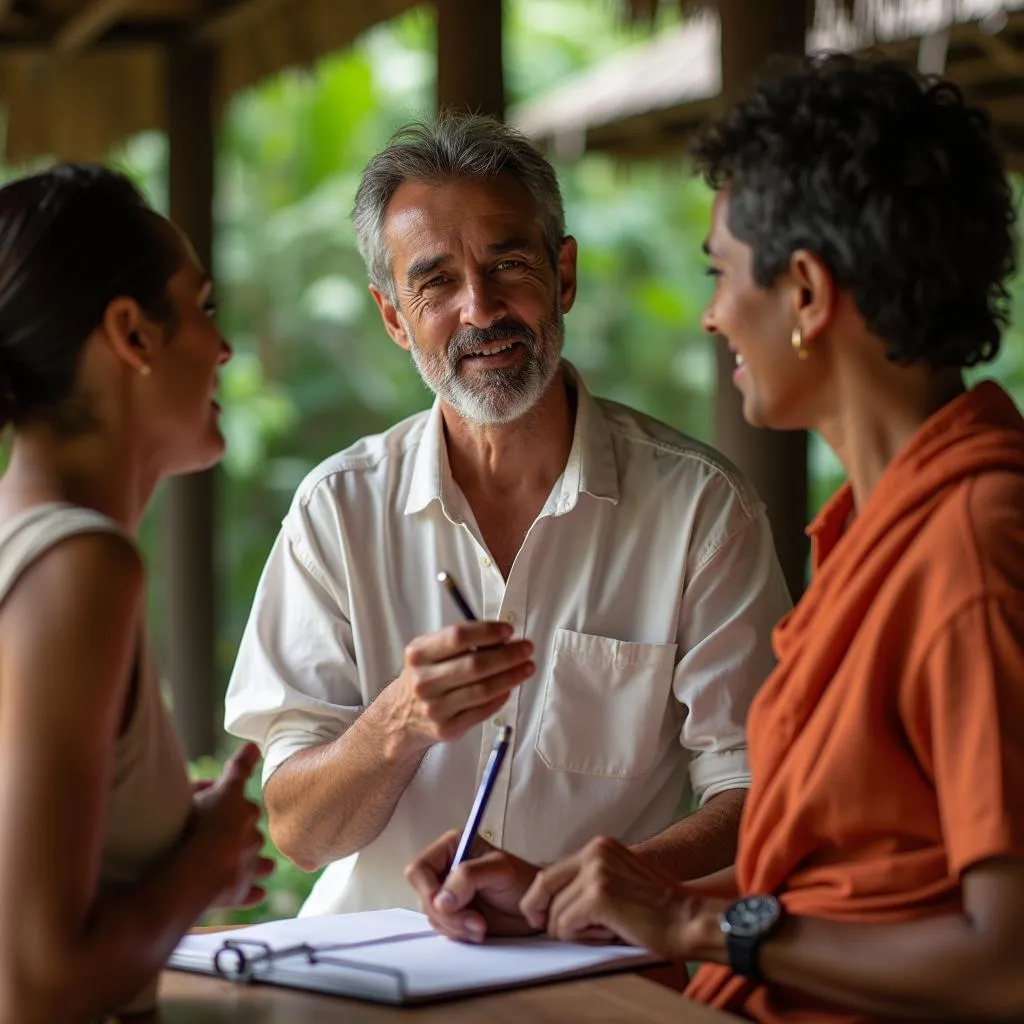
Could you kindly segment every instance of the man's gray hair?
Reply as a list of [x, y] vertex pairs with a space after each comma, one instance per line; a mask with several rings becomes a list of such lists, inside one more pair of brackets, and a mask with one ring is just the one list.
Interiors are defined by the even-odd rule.
[[396, 131], [386, 148], [374, 157], [365, 169], [357, 192], [352, 216], [358, 247], [366, 265], [371, 283], [397, 306], [397, 297], [389, 251], [384, 236], [384, 222], [388, 205], [398, 188], [406, 181], [439, 184], [456, 181], [485, 181], [505, 173], [519, 182], [533, 198], [542, 230], [544, 245], [554, 265], [565, 234], [564, 207], [555, 171], [524, 134], [490, 117], [446, 113], [433, 122], [414, 122]]

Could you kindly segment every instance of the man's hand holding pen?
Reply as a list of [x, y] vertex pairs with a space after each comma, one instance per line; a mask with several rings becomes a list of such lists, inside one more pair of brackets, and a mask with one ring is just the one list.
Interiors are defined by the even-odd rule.
[[382, 693], [378, 700], [388, 702], [386, 753], [395, 758], [410, 756], [439, 742], [457, 739], [471, 728], [495, 714], [505, 702], [510, 692], [533, 674], [535, 667], [531, 659], [533, 647], [529, 640], [512, 640], [513, 628], [504, 622], [470, 621], [446, 627], [438, 632], [416, 638], [406, 647], [403, 671]]

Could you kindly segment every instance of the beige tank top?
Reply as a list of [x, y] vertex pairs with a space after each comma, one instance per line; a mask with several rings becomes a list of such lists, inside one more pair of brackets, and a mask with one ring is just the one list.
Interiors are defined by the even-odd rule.
[[[192, 808], [192, 790], [174, 729], [160, 693], [159, 679], [151, 649], [144, 632], [139, 644], [137, 689], [131, 719], [117, 743], [115, 767], [107, 805], [107, 818], [102, 857], [102, 883], [125, 884], [138, 878], [180, 840]], [[0, 528], [0, 599], [1, 603], [25, 569], [52, 546], [72, 535], [97, 532], [126, 534], [121, 526], [113, 520], [94, 511], [63, 503], [48, 503], [25, 510]], [[156, 979], [120, 1012], [142, 1012], [155, 1006]]]

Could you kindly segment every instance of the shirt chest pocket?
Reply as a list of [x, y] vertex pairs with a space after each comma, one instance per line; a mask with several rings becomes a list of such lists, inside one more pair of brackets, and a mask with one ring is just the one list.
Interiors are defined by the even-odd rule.
[[668, 709], [677, 645], [625, 642], [559, 628], [554, 637], [551, 666], [545, 684], [540, 722], [535, 747], [542, 761], [553, 770], [622, 778], [643, 774], [652, 768], [657, 758], [661, 731]]

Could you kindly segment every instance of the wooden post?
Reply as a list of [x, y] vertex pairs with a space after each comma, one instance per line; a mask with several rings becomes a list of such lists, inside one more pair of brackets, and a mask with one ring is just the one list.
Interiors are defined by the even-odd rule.
[[[717, 370], [714, 423], [716, 446], [741, 469], [766, 503], [782, 568], [795, 600], [804, 591], [808, 546], [804, 531], [808, 514], [807, 437], [804, 431], [784, 432], [751, 428], [743, 418], [741, 396], [732, 383], [734, 359], [724, 346], [716, 346]], [[807, 0], [774, 0], [752, 4], [749, 0], [717, 0], [721, 19], [722, 99], [727, 103], [747, 89], [768, 58], [776, 54], [801, 55], [805, 52]]]
[[439, 110], [460, 109], [504, 118], [505, 106], [502, 46], [502, 0], [436, 0], [437, 20], [437, 105]]
[[[175, 721], [188, 759], [215, 753], [219, 731], [215, 714], [216, 699], [214, 655], [216, 619], [215, 560], [214, 555], [216, 471], [212, 470], [170, 480], [164, 500], [164, 549], [168, 623], [165, 665], [170, 679]], [[166, 96], [169, 143], [169, 217], [189, 236], [199, 261], [209, 270], [212, 266], [214, 163], [214, 120], [213, 116], [214, 54], [209, 48], [197, 46], [183, 38], [170, 43], [167, 52]]]

